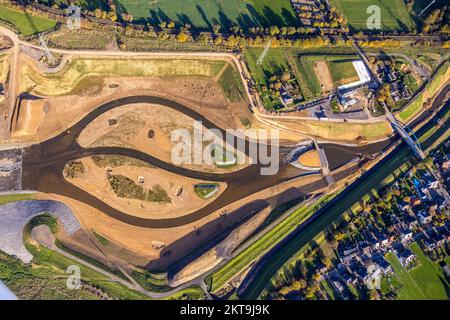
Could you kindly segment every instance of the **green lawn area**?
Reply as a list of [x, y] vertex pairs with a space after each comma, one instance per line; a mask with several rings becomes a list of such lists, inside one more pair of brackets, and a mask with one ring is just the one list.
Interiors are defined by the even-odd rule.
[[413, 118], [416, 114], [420, 112], [428, 98], [432, 97], [437, 94], [437, 92], [442, 85], [449, 79], [449, 72], [448, 72], [450, 65], [449, 63], [447, 63], [441, 67], [432, 82], [428, 83], [426, 87], [415, 99], [415, 100], [399, 113], [398, 115], [401, 121], [406, 123]]
[[387, 253], [387, 260], [392, 266], [394, 271], [399, 279], [403, 285], [403, 288], [399, 292], [399, 299], [410, 300], [422, 300], [426, 298], [424, 294], [421, 289], [414, 280], [410, 273], [403, 267], [398, 259], [393, 252]]
[[[357, 74], [350, 60], [358, 59], [358, 56], [351, 54], [340, 54], [334, 50], [323, 51], [323, 53], [313, 53], [301, 51], [294, 49], [271, 48], [261, 66], [257, 65], [257, 61], [264, 49], [262, 48], [246, 48], [244, 54], [251, 73], [258, 85], [269, 85], [269, 78], [273, 75], [281, 75], [284, 71], [288, 71], [296, 78], [305, 99], [308, 100], [321, 96], [322, 92], [319, 80], [314, 71], [314, 63], [317, 61], [327, 61], [335, 84], [337, 86], [357, 80]], [[290, 59], [291, 65], [289, 63]]]
[[181, 25], [189, 24], [193, 27], [200, 29], [210, 29], [213, 25], [217, 24], [227, 29], [233, 24], [238, 24], [243, 30], [253, 26], [288, 25], [296, 25], [297, 21], [289, 0], [279, 0], [275, 1], [267, 0], [162, 0], [155, 1], [140, 0], [117, 0], [119, 12], [126, 12], [132, 15], [138, 20], [141, 18], [154, 24], [161, 22], [171, 20]]
[[194, 191], [200, 198], [205, 199], [209, 199], [213, 194], [214, 190], [218, 189], [219, 185], [215, 183], [208, 183], [210, 184], [204, 183], [206, 184], [198, 184], [194, 186]]
[[338, 87], [350, 83], [360, 80], [359, 79], [358, 75], [351, 61], [329, 61], [328, 65], [333, 81], [335, 87]]
[[415, 24], [410, 13], [409, 13], [404, 0], [331, 0], [331, 4], [346, 17], [349, 27], [354, 30], [367, 30], [367, 20], [372, 13], [367, 13], [367, 8], [371, 5], [376, 5], [380, 7], [381, 11], [381, 25], [383, 30], [411, 30], [415, 28]]
[[231, 102], [235, 102], [239, 101], [245, 97], [245, 89], [243, 85], [242, 80], [238, 72], [233, 65], [229, 64], [219, 79], [219, 83], [222, 87], [227, 98]]
[[28, 200], [32, 199], [32, 194], [11, 194], [9, 195], [0, 195], [0, 205], [6, 204], [6, 203], [24, 200]]
[[298, 72], [304, 80], [302, 87], [302, 91], [307, 92], [311, 92], [311, 98], [319, 97], [322, 93], [322, 89], [318, 78], [314, 69], [314, 64], [318, 61], [326, 61], [328, 65], [335, 86], [337, 86], [357, 80], [357, 74], [351, 62], [351, 61], [359, 58], [354, 55], [310, 55], [312, 54], [303, 55], [299, 54], [295, 60]]
[[[0, 19], [14, 25], [23, 36], [28, 36], [32, 35], [36, 32], [31, 25], [23, 12], [14, 10], [4, 6], [0, 6]], [[51, 29], [56, 26], [56, 21], [41, 17], [35, 16], [30, 14], [31, 19], [34, 23], [36, 27], [38, 32], [43, 32]]]
[[410, 246], [420, 263], [421, 265], [408, 272], [400, 263], [397, 257], [392, 253], [387, 254], [387, 260], [392, 266], [397, 276], [403, 285], [398, 294], [398, 298], [402, 300], [426, 300], [430, 299], [435, 300], [446, 300], [450, 298], [450, 286], [445, 277], [444, 273], [439, 264], [433, 262], [427, 257], [424, 254], [416, 242]]
[[257, 65], [257, 61], [264, 49], [262, 48], [246, 48], [244, 51], [245, 58], [246, 60], [253, 78], [259, 85], [269, 85], [269, 78], [273, 75], [281, 75], [285, 71], [289, 70], [289, 65], [284, 52], [287, 49], [279, 48], [271, 48], [263, 61], [262, 65]]

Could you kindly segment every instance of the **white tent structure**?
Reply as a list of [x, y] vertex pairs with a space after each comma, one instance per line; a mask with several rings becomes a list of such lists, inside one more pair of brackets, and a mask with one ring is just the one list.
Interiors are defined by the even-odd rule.
[[350, 89], [369, 82], [371, 81], [371, 77], [363, 61], [361, 60], [356, 60], [358, 61], [353, 61], [353, 65], [358, 75], [359, 79], [358, 81], [354, 82], [338, 87], [338, 90], [345, 90]]

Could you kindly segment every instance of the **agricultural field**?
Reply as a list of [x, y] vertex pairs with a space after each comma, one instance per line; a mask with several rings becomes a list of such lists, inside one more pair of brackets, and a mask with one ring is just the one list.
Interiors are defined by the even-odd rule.
[[[19, 31], [21, 35], [26, 37], [37, 33], [27, 19], [25, 13], [0, 5], [0, 20], [4, 21], [9, 24], [13, 25]], [[37, 29], [37, 32], [43, 32], [52, 29], [56, 26], [56, 21], [36, 16], [30, 14], [30, 17]]]
[[118, 12], [131, 14], [138, 21], [145, 21], [155, 24], [165, 21], [171, 20], [181, 25], [188, 24], [197, 29], [206, 29], [210, 30], [214, 25], [219, 25], [223, 28], [228, 29], [233, 23], [244, 29], [255, 26], [265, 26], [276, 25], [280, 26], [297, 24], [294, 13], [289, 0], [280, 0], [276, 1], [264, 0], [191, 0], [159, 0], [155, 1], [139, 0], [118, 0]]
[[[309, 100], [321, 96], [324, 91], [330, 91], [338, 86], [358, 80], [358, 76], [352, 64], [352, 60], [358, 59], [357, 55], [349, 54], [340, 54], [333, 49], [332, 52], [316, 53], [305, 52], [293, 49], [274, 48], [270, 49], [261, 66], [257, 65], [257, 61], [263, 50], [262, 48], [247, 48], [244, 52], [246, 61], [258, 87], [265, 86], [269, 86], [271, 76], [279, 76], [285, 72], [289, 72], [295, 79], [305, 100]], [[262, 95], [265, 105], [270, 107], [273, 102], [263, 94]]]
[[367, 12], [367, 8], [372, 5], [376, 5], [380, 7], [381, 11], [381, 26], [384, 31], [401, 30], [406, 31], [415, 29], [415, 23], [406, 5], [404, 0], [331, 0], [332, 5], [342, 14], [344, 15], [350, 28], [351, 29], [357, 31], [369, 29], [367, 27], [367, 18], [372, 14]]

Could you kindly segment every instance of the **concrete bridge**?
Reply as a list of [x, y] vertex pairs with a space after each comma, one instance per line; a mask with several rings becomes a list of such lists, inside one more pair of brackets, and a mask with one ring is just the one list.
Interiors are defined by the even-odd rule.
[[311, 168], [311, 171], [316, 171], [321, 170], [324, 177], [329, 185], [336, 183], [334, 179], [330, 173], [329, 164], [327, 157], [324, 150], [320, 146], [314, 138], [311, 144], [304, 145], [300, 145], [294, 146], [288, 154], [281, 159], [280, 166], [283, 167], [292, 164], [295, 166], [297, 166], [293, 164], [298, 161], [299, 157], [304, 153], [313, 149], [317, 150], [319, 156], [320, 162], [320, 168]]

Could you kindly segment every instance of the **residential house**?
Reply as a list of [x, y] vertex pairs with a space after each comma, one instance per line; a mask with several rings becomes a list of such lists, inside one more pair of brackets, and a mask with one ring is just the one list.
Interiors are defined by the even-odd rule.
[[341, 280], [335, 279], [331, 281], [331, 282], [333, 286], [337, 292], [341, 293], [343, 292], [345, 287], [344, 286], [340, 281]]
[[427, 239], [424, 239], [423, 243], [426, 251], [431, 251], [435, 249], [436, 247], [436, 245], [434, 241], [430, 238], [425, 238]]
[[430, 223], [432, 220], [432, 215], [430, 213], [423, 210], [417, 214], [417, 216], [421, 224], [424, 225]]
[[412, 240], [413, 236], [412, 230], [404, 228], [399, 230], [400, 236], [401, 241], [404, 242], [410, 242]]
[[383, 256], [380, 255], [375, 258], [374, 257], [374, 261], [378, 266], [381, 270], [381, 272], [385, 275], [387, 275], [393, 272], [392, 267], [386, 260]]
[[410, 265], [413, 260], [414, 262], [415, 256], [409, 248], [404, 247], [403, 250], [399, 251], [397, 254], [398, 257], [400, 262], [401, 262], [402, 266], [406, 267], [406, 266]]
[[369, 243], [366, 241], [361, 241], [359, 244], [360, 250], [361, 250], [363, 254], [368, 255], [369, 255], [371, 251], [371, 247]]
[[437, 189], [439, 186], [439, 181], [433, 176], [429, 173], [427, 172], [424, 176], [425, 179], [427, 184], [427, 187], [433, 189]]
[[414, 217], [408, 214], [405, 218], [405, 223], [407, 227], [407, 228], [412, 229], [416, 227], [417, 227], [418, 223], [417, 219]]
[[444, 171], [449, 171], [450, 169], [450, 160], [447, 160], [443, 162], [441, 166]]
[[410, 200], [411, 205], [414, 207], [421, 205], [421, 199], [417, 197], [411, 197]]
[[379, 243], [381, 247], [386, 247], [388, 246], [390, 242], [389, 238], [386, 237], [383, 233], [377, 232], [376, 231], [375, 236]]
[[409, 203], [405, 201], [402, 200], [398, 202], [398, 206], [399, 210], [403, 211], [407, 211], [411, 209], [410, 203]]

